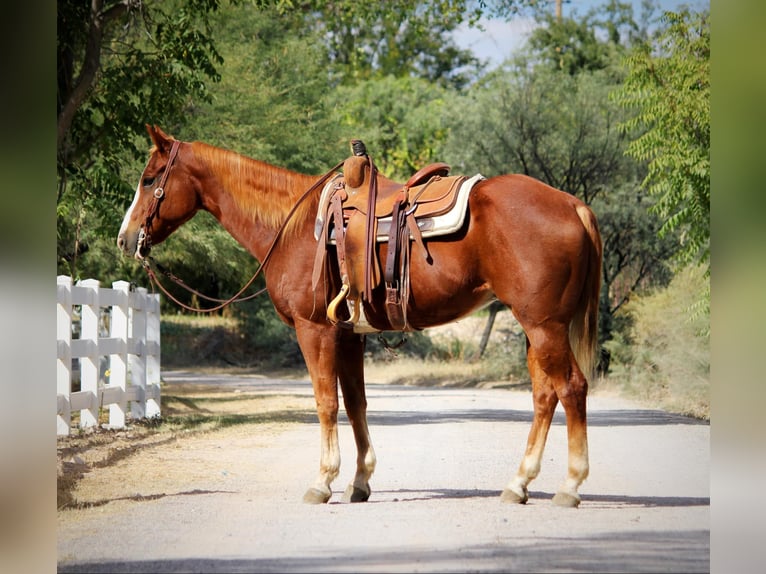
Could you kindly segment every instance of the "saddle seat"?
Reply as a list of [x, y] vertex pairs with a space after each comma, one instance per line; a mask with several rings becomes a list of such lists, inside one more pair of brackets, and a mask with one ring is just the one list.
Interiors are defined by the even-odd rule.
[[[392, 215], [394, 203], [404, 189], [409, 191], [408, 203], [415, 206], [415, 217], [433, 216], [446, 212], [455, 204], [457, 187], [455, 183], [463, 176], [447, 177], [451, 167], [445, 163], [432, 163], [418, 171], [404, 184], [393, 181], [378, 173], [377, 178], [377, 193], [375, 201], [375, 217], [379, 219]], [[343, 171], [345, 182], [345, 190], [348, 196], [343, 203], [344, 210], [356, 210], [366, 215], [368, 211], [370, 179], [369, 159], [364, 157], [352, 156], [344, 162]]]

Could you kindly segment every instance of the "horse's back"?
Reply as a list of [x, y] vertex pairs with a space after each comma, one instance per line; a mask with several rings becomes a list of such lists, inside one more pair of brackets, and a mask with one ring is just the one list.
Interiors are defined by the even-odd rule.
[[515, 249], [524, 248], [549, 251], [557, 249], [561, 251], [582, 249], [582, 244], [590, 241], [581, 213], [591, 212], [582, 201], [572, 195], [554, 188], [534, 178], [520, 174], [510, 174], [493, 177], [478, 183], [472, 191], [469, 201], [470, 231], [478, 236], [477, 241], [494, 243], [498, 241], [512, 244]]
[[482, 196], [493, 201], [500, 201], [512, 207], [516, 210], [527, 209], [533, 212], [541, 211], [551, 216], [562, 214], [566, 217], [572, 210], [585, 205], [582, 201], [573, 195], [557, 189], [541, 181], [529, 176], [521, 174], [506, 174], [489, 178], [478, 183], [472, 193], [474, 197]]

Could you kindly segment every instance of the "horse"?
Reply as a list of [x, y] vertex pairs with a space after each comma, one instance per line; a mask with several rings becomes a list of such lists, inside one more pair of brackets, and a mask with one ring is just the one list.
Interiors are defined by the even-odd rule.
[[[457, 320], [497, 300], [507, 306], [524, 330], [534, 410], [525, 452], [517, 471], [500, 493], [501, 502], [527, 503], [528, 485], [539, 473], [545, 443], [556, 406], [561, 401], [566, 417], [568, 448], [568, 473], [551, 501], [558, 506], [577, 507], [581, 500], [578, 489], [589, 473], [586, 411], [587, 381], [596, 365], [598, 312], [603, 247], [596, 217], [589, 207], [575, 197], [523, 174], [505, 174], [482, 180], [470, 191], [466, 220], [458, 232], [425, 240], [430, 258], [412, 257], [407, 316], [412, 329], [424, 329]], [[160, 243], [201, 209], [210, 212], [223, 227], [262, 264], [267, 290], [279, 318], [293, 328], [311, 379], [321, 434], [319, 474], [302, 497], [305, 503], [326, 504], [332, 496], [331, 486], [341, 470], [338, 434], [339, 384], [356, 445], [356, 472], [342, 495], [342, 502], [366, 502], [371, 495], [370, 480], [377, 464], [368, 426], [363, 362], [365, 337], [326, 319], [327, 294], [315, 294], [311, 281], [317, 243], [314, 233], [319, 197], [317, 176], [302, 174], [199, 141], [187, 142], [170, 137], [157, 126], [146, 125], [153, 147], [118, 234], [117, 245], [124, 255], [145, 261], [152, 246]], [[379, 286], [363, 306], [372, 323], [385, 325], [384, 293]], [[338, 288], [339, 272], [328, 265], [319, 284], [330, 290]], [[386, 244], [375, 246], [380, 261], [385, 261]]]

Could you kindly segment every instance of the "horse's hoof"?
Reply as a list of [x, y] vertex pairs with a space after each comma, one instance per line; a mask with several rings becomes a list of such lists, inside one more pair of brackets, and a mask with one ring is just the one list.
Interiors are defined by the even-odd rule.
[[303, 502], [310, 504], [322, 504], [328, 502], [331, 496], [331, 492], [325, 492], [319, 489], [315, 488], [311, 488], [303, 495]]
[[508, 503], [521, 504], [525, 504], [528, 500], [528, 495], [526, 489], [524, 489], [523, 496], [514, 491], [506, 487], [501, 494], [501, 502]]
[[565, 492], [559, 492], [554, 495], [552, 500], [553, 504], [557, 506], [571, 508], [575, 508], [579, 506], [580, 502], [579, 496], [570, 494]]
[[344, 493], [342, 498], [342, 502], [347, 503], [365, 502], [369, 500], [370, 493], [369, 485], [366, 491], [353, 485], [354, 484], [349, 484]]

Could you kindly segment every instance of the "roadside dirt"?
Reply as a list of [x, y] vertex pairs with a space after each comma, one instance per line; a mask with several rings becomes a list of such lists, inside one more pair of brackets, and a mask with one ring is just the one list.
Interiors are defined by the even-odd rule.
[[[228, 441], [240, 433], [252, 433], [254, 424], [260, 436], [269, 436], [277, 432], [287, 424], [310, 419], [314, 411], [313, 396], [261, 395], [230, 388], [224, 384], [193, 384], [178, 382], [163, 385], [163, 425], [142, 421], [132, 423], [125, 430], [111, 430], [99, 428], [76, 432], [70, 437], [59, 437], [57, 447], [57, 499], [59, 509], [80, 509], [103, 505], [124, 494], [124, 481], [120, 473], [110, 472], [111, 467], [126, 465], [129, 458], [131, 473], [145, 474], [144, 466], [150, 469], [156, 468], [156, 456], [159, 451], [181, 452], [203, 448], [206, 441]], [[174, 480], [185, 480], [187, 476], [177, 477], [170, 471], [156, 487], [175, 487]], [[126, 499], [140, 500], [153, 494], [126, 495]], [[201, 458], [201, 464], [214, 464], [211, 459]], [[228, 379], [225, 374], [220, 381]]]

